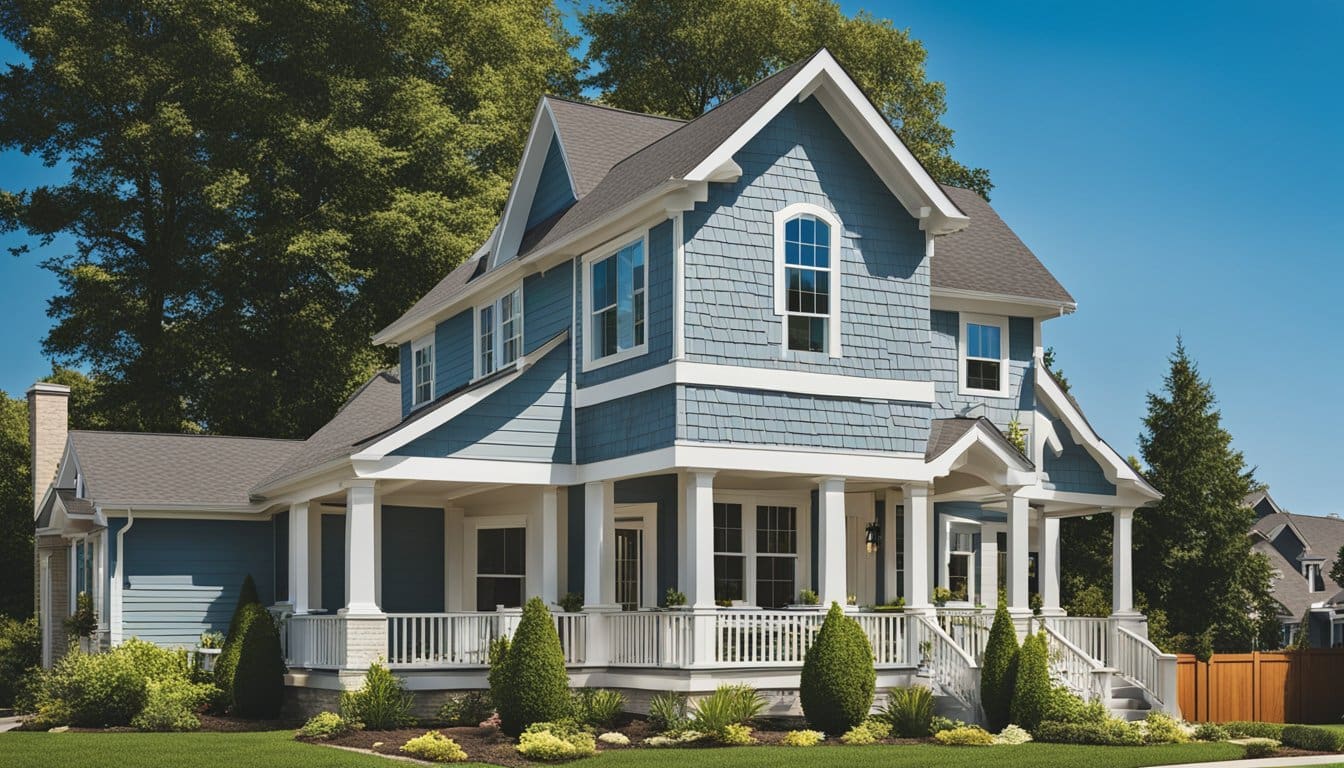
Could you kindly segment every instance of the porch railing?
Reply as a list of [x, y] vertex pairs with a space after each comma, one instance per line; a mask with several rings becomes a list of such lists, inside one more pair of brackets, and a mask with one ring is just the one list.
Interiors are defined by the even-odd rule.
[[977, 662], [983, 658], [993, 620], [993, 612], [986, 609], [973, 608], [967, 609], [955, 609], [939, 608], [936, 616], [938, 624], [956, 643], [970, 654]]
[[943, 690], [961, 701], [978, 719], [980, 715], [980, 668], [973, 657], [953, 640], [932, 618], [921, 616], [912, 621], [911, 628], [922, 655], [926, 656], [935, 681]]
[[291, 615], [284, 621], [282, 637], [287, 665], [295, 668], [332, 669], [342, 667], [345, 658], [346, 638], [344, 617], [335, 615]]
[[1049, 617], [1042, 620], [1045, 625], [1054, 629], [1062, 636], [1084, 653], [1092, 658], [1105, 664], [1114, 664], [1111, 652], [1111, 621], [1106, 618], [1071, 616]]
[[622, 612], [608, 615], [606, 619], [610, 634], [610, 666], [635, 667], [677, 667], [688, 666], [692, 660], [693, 614], [685, 612]]
[[[512, 635], [520, 618], [517, 613], [489, 612], [443, 614], [388, 614], [388, 665], [396, 667], [488, 666], [490, 645], [498, 638]], [[583, 664], [587, 645], [587, 617], [583, 614], [553, 613], [567, 665]]]
[[1155, 698], [1168, 713], [1179, 715], [1177, 699], [1177, 656], [1160, 651], [1153, 643], [1123, 627], [1117, 627], [1116, 632], [1115, 655], [1114, 666], [1125, 676], [1131, 679]]
[[1095, 657], [1081, 649], [1061, 632], [1052, 622], [1041, 622], [1049, 655], [1049, 666], [1053, 677], [1072, 692], [1085, 700], [1106, 700], [1110, 698], [1109, 670]]
[[715, 660], [722, 664], [739, 664], [793, 666], [802, 664], [807, 650], [814, 640], [825, 617], [820, 612], [724, 611], [715, 616]]
[[907, 627], [907, 617], [901, 614], [885, 613], [862, 613], [855, 616], [871, 644], [877, 667], [890, 666], [901, 666], [915, 663], [908, 658]]

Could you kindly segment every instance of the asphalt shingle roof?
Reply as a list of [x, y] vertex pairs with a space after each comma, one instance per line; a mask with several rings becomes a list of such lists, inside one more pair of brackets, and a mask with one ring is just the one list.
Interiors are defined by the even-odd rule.
[[684, 125], [685, 121], [633, 112], [549, 96], [547, 100], [555, 119], [557, 130], [579, 198], [585, 197], [595, 189], [613, 167], [626, 158]]
[[1003, 435], [993, 423], [984, 417], [970, 418], [962, 417], [931, 419], [929, 436], [926, 444], [925, 461], [932, 461], [947, 451], [963, 436], [981, 422], [1006, 448], [1026, 460], [1027, 464], [1033, 464], [1025, 455]]
[[[1263, 516], [1255, 522], [1251, 530], [1263, 536], [1251, 546], [1253, 550], [1264, 554], [1270, 559], [1271, 565], [1282, 574], [1272, 582], [1273, 594], [1291, 616], [1298, 617], [1313, 604], [1333, 599], [1344, 587], [1329, 577], [1329, 570], [1344, 542], [1344, 521], [1339, 518], [1289, 513], [1276, 513]], [[1291, 560], [1275, 546], [1275, 540], [1288, 535], [1298, 536], [1306, 548], [1306, 559], [1323, 560], [1321, 569], [1325, 588], [1323, 592], [1308, 592], [1306, 579], [1301, 575], [1301, 562], [1296, 559]]]

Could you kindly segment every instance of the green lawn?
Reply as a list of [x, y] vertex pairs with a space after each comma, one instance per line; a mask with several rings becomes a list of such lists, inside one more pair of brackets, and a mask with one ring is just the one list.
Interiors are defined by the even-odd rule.
[[[991, 761], [996, 768], [1045, 768], [1071, 766], [1094, 768], [1123, 768], [1239, 758], [1242, 748], [1227, 744], [1197, 744], [1128, 748], [1113, 748], [1034, 744], [1007, 747], [969, 748], [926, 746], [820, 747], [805, 749], [775, 747], [614, 751], [575, 765], [609, 768], [695, 768], [699, 766], [735, 768], [785, 768], [836, 765], [838, 761], [855, 768], [979, 768]], [[294, 742], [290, 731], [251, 733], [138, 734], [30, 733], [0, 733], [0, 766], [7, 768], [158, 768], [165, 766], [188, 768], [276, 768], [295, 765], [304, 768], [385, 768], [398, 764], [382, 758]]]

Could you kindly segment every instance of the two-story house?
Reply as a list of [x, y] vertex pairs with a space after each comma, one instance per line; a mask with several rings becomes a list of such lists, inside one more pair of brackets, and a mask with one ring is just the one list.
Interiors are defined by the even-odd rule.
[[1271, 592], [1279, 604], [1283, 643], [1286, 647], [1297, 641], [1299, 633], [1305, 631], [1312, 648], [1344, 647], [1344, 587], [1329, 576], [1344, 543], [1344, 521], [1337, 515], [1316, 516], [1290, 513], [1281, 508], [1265, 489], [1249, 494], [1243, 503], [1255, 512], [1256, 519], [1249, 533], [1252, 550], [1267, 556], [1272, 569]]
[[[1075, 301], [979, 195], [935, 183], [847, 74], [824, 49], [688, 122], [543, 97], [502, 218], [482, 247], [373, 340], [400, 349], [400, 369], [375, 375], [318, 433], [303, 441], [64, 432], [64, 394], [49, 384], [33, 389], [39, 580], [47, 657], [61, 652], [60, 616], [80, 589], [95, 595], [110, 644], [134, 635], [180, 646], [226, 624], [239, 581], [249, 572], [285, 621], [290, 691], [315, 707], [381, 656], [418, 691], [482, 687], [488, 640], [510, 630], [514, 608], [531, 595], [576, 609], [556, 613], [574, 683], [626, 689], [704, 691], [731, 680], [773, 691], [787, 708], [807, 645], [829, 603], [849, 604], [872, 641], [881, 686], [909, 683], [920, 672], [974, 714], [979, 656], [999, 590], [1025, 629], [1036, 592], [1060, 679], [1086, 695], [1174, 708], [1174, 660], [1153, 648], [1131, 598], [1131, 517], [1159, 495], [1102, 439], [1042, 364], [1043, 324], [1075, 310]], [[1109, 620], [1066, 617], [1060, 606], [1060, 519], [1100, 513], [1114, 518], [1114, 614]], [[821, 606], [801, 605], [804, 591], [816, 591]]]

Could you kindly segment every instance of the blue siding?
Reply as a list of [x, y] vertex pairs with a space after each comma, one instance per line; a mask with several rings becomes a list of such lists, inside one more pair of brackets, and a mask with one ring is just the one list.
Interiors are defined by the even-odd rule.
[[[530, 353], [561, 332], [569, 328], [571, 321], [570, 299], [572, 291], [572, 261], [556, 266], [544, 273], [534, 273], [523, 280], [524, 332], [524, 353]], [[468, 352], [472, 346], [467, 343]]]
[[[672, 220], [667, 220], [649, 229], [649, 252], [646, 256], [648, 274], [646, 330], [648, 346], [645, 354], [586, 372], [579, 372], [577, 384], [581, 387], [609, 381], [664, 364], [672, 358], [673, 317], [674, 227]], [[577, 330], [579, 360], [583, 360], [584, 331], [587, 327], [587, 317], [582, 296], [583, 279], [581, 274], [575, 296], [578, 317], [581, 321]]]
[[823, 397], [779, 392], [694, 386], [682, 386], [678, 388], [679, 439], [696, 441], [923, 453], [927, 439], [931, 409], [928, 404]]
[[[252, 575], [263, 603], [274, 602], [273, 524], [271, 520], [247, 521], [139, 519], [125, 535], [124, 570], [123, 615], [125, 634], [165, 645], [194, 645], [203, 631], [226, 631], [245, 576]], [[124, 520], [118, 520], [117, 531], [124, 527]]]
[[467, 384], [473, 376], [473, 319], [471, 310], [466, 310], [440, 323], [435, 330], [434, 352], [435, 374], [434, 388], [436, 398]]
[[412, 385], [413, 378], [411, 344], [405, 343], [399, 347], [400, 366], [401, 376], [400, 375], [401, 392], [402, 414], [403, 418], [410, 412], [413, 400]]
[[1034, 339], [1033, 322], [1030, 318], [1009, 318], [1009, 397], [1003, 398], [959, 394], [959, 348], [960, 320], [959, 313], [939, 310], [930, 312], [932, 360], [932, 373], [936, 390], [935, 418], [946, 418], [960, 415], [972, 406], [983, 405], [985, 416], [1001, 429], [1006, 430], [1009, 422], [1016, 416], [1025, 428], [1030, 429], [1034, 401], [1033, 364], [1032, 351]]
[[321, 607], [328, 612], [334, 612], [346, 606], [345, 588], [345, 519], [343, 515], [323, 514], [321, 518], [320, 528], [321, 548], [321, 605], [313, 608]]
[[542, 168], [526, 223], [528, 229], [558, 213], [573, 204], [575, 200], [557, 135], [553, 136]]
[[[811, 99], [786, 108], [733, 158], [744, 170], [739, 182], [711, 185], [708, 200], [686, 215], [686, 353], [690, 360], [906, 380], [928, 380], [929, 267], [925, 255], [925, 236], [820, 105]], [[792, 203], [812, 203], [833, 211], [842, 223], [842, 359], [816, 353], [793, 353], [794, 359], [781, 360], [782, 319], [774, 313], [774, 213]]]
[[272, 517], [272, 531], [274, 571], [273, 582], [275, 586], [275, 603], [284, 602], [290, 600], [288, 579], [289, 519], [289, 511], [284, 511]]
[[581, 484], [567, 487], [567, 583], [569, 592], [582, 593], [584, 587], [585, 545], [585, 486]]
[[567, 344], [560, 344], [523, 374], [491, 396], [448, 422], [396, 451], [395, 455], [429, 457], [462, 457], [568, 463], [570, 459], [568, 374], [569, 370], [569, 353]]
[[442, 509], [383, 506], [382, 511], [382, 610], [390, 612], [416, 613], [444, 611], [444, 514]]
[[578, 410], [576, 416], [578, 463], [589, 463], [646, 452], [671, 445], [676, 435], [677, 411], [677, 397], [674, 386], [669, 385]]
[[[1067, 426], [1056, 418], [1054, 431], [1062, 444], [1062, 453], [1057, 457], [1052, 449], [1048, 447], [1044, 450], [1041, 469], [1048, 478], [1042, 481], [1043, 487], [1058, 491], [1110, 495], [1116, 495], [1116, 486], [1107, 480], [1101, 467], [1083, 447], [1074, 442]], [[1038, 419], [1050, 418], [1054, 415], [1044, 408], [1037, 415]]]

